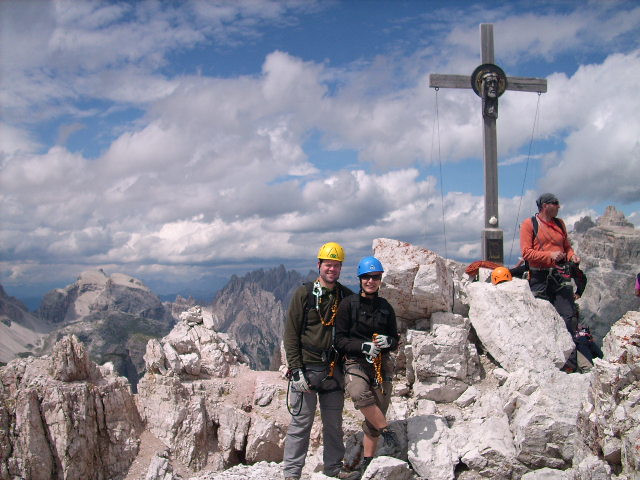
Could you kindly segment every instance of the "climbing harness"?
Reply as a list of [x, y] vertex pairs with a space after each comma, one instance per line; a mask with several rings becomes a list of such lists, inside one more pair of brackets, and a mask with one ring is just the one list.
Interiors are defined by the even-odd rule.
[[[335, 378], [334, 373], [337, 358], [337, 350], [336, 352], [335, 359], [331, 361], [328, 373], [315, 387], [309, 383], [309, 390], [319, 393], [328, 393], [336, 391], [342, 391], [343, 389], [338, 380]], [[303, 393], [292, 389], [291, 387], [293, 374], [293, 370], [289, 369], [284, 376], [288, 379], [287, 388], [286, 401], [287, 409], [292, 416], [296, 416], [299, 415], [302, 408]], [[323, 384], [330, 381], [335, 382], [335, 386], [329, 388], [330, 384], [326, 384], [323, 388]], [[295, 401], [291, 402], [292, 394], [295, 394]]]
[[332, 304], [327, 310], [324, 317], [320, 314], [320, 305], [322, 302], [322, 287], [318, 279], [313, 283], [312, 294], [315, 298], [315, 308], [319, 315], [323, 326], [332, 326], [334, 325], [338, 307], [338, 297], [337, 292]]

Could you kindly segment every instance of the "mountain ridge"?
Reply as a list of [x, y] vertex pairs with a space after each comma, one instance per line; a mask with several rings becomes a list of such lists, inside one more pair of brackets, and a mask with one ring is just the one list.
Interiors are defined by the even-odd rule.
[[248, 357], [252, 368], [267, 370], [277, 369], [280, 364], [280, 341], [282, 336], [286, 311], [293, 291], [305, 281], [315, 279], [316, 275], [311, 271], [305, 276], [294, 270], [288, 271], [282, 264], [269, 270], [261, 269], [248, 273], [241, 277], [234, 275], [225, 287], [217, 292], [211, 305], [211, 310], [214, 321], [214, 328], [218, 331], [228, 333], [236, 340], [244, 354]]
[[[90, 352], [96, 360], [114, 360], [117, 370], [135, 384], [134, 369], [138, 378], [143, 372], [143, 353], [146, 340], [166, 334], [182, 312], [200, 302], [192, 298], [177, 297], [173, 302], [164, 302], [140, 280], [122, 273], [107, 274], [101, 269], [82, 271], [75, 283], [48, 291], [36, 312], [30, 313], [24, 304], [2, 291], [0, 309], [4, 306], [5, 323], [0, 326], [13, 343], [4, 347], [4, 362], [16, 355], [40, 354], [46, 352], [61, 334], [74, 333], [87, 343]], [[584, 295], [578, 302], [581, 309], [582, 321], [590, 325], [596, 338], [600, 343], [613, 322], [627, 311], [638, 308], [638, 297], [633, 296], [633, 278], [640, 269], [640, 232], [613, 207], [608, 207], [604, 215], [593, 221], [587, 216], [575, 224], [570, 236], [576, 250], [582, 258], [582, 267], [589, 280]], [[316, 277], [316, 273], [311, 270], [305, 275], [281, 265], [268, 269], [258, 269], [240, 276], [234, 274], [224, 287], [215, 292], [211, 303], [203, 305], [205, 315], [212, 315], [214, 328], [235, 338], [253, 368], [276, 369], [280, 363], [280, 341], [289, 298], [297, 286]], [[29, 318], [29, 325], [18, 327], [21, 318]], [[97, 342], [91, 342], [92, 324], [96, 331]], [[118, 338], [117, 328], [128, 338]], [[44, 335], [50, 330], [59, 330], [52, 334]], [[19, 335], [12, 330], [23, 329]]]

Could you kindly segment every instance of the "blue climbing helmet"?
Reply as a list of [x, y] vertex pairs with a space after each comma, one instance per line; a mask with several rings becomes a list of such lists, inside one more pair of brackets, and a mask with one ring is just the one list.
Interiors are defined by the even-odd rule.
[[383, 266], [380, 261], [376, 258], [372, 256], [368, 256], [361, 259], [358, 265], [357, 274], [358, 277], [368, 273], [375, 272], [384, 272]]

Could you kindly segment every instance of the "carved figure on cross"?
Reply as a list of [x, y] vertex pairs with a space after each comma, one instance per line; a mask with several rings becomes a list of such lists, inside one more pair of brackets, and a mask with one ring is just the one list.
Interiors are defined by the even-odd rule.
[[483, 76], [482, 81], [483, 116], [487, 117], [498, 118], [498, 94], [497, 96], [498, 79], [497, 75], [493, 73], [488, 73]]

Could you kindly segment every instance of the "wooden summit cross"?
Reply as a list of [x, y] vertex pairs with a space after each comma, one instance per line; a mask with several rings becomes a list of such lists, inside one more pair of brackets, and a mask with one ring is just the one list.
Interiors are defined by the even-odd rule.
[[481, 56], [482, 64], [475, 69], [471, 76], [461, 75], [430, 74], [429, 81], [429, 86], [433, 88], [472, 88], [476, 94], [482, 98], [482, 112], [484, 123], [483, 129], [485, 196], [485, 224], [482, 234], [482, 253], [483, 259], [499, 263], [504, 263], [503, 248], [503, 232], [499, 227], [498, 204], [497, 139], [496, 126], [496, 120], [498, 116], [498, 98], [506, 90], [545, 93], [547, 89], [547, 79], [519, 77], [507, 77], [500, 67], [494, 64], [493, 24], [480, 24], [481, 42]]

